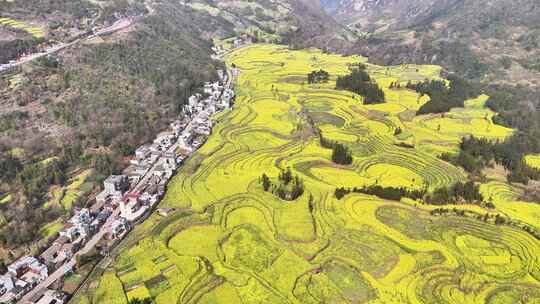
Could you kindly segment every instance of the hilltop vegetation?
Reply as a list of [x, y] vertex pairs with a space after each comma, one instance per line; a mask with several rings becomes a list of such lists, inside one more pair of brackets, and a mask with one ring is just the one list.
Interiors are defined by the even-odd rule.
[[[519, 186], [497, 182], [497, 174], [482, 182], [464, 182], [469, 177], [463, 170], [440, 159], [441, 151], [458, 151], [462, 137], [475, 134], [483, 138], [504, 141], [513, 130], [492, 126], [493, 112], [485, 107], [486, 96], [464, 101], [464, 108], [454, 109], [443, 119], [437, 114], [413, 115], [430, 99], [404, 86], [408, 81], [441, 80], [440, 68], [435, 66], [383, 67], [367, 64], [365, 58], [325, 54], [316, 50], [293, 51], [281, 46], [264, 44], [241, 48], [227, 55], [226, 62], [241, 69], [236, 81], [237, 97], [234, 108], [215, 117], [217, 124], [209, 139], [174, 177], [160, 206], [179, 210], [165, 218], [154, 215], [130, 234], [106, 269], [99, 269], [75, 297], [73, 303], [99, 303], [102, 298], [123, 304], [139, 294], [149, 294], [156, 303], [341, 303], [376, 302], [465, 303], [520, 299], [538, 300], [540, 283], [538, 207], [518, 200]], [[386, 103], [370, 105], [359, 103], [350, 92], [335, 89], [336, 78], [350, 73], [348, 65], [366, 63], [366, 73], [385, 91]], [[270, 192], [271, 184], [292, 182], [296, 176], [303, 181], [304, 193], [293, 200], [284, 200]], [[328, 141], [343, 143], [349, 147], [352, 160], [351, 165], [337, 165], [332, 160], [332, 151], [321, 142], [321, 132]], [[429, 194], [436, 207], [403, 197], [380, 198], [389, 187]], [[321, 68], [333, 76], [328, 83], [306, 84], [308, 74]], [[355, 192], [338, 199], [334, 197], [337, 188], [364, 188], [369, 194]], [[476, 204], [481, 196], [493, 202], [489, 208]], [[484, 126], [483, 130], [471, 127], [472, 123]], [[403, 83], [399, 89], [392, 84]], [[442, 192], [444, 186], [452, 192]]]
[[218, 19], [222, 19], [233, 28], [235, 33], [247, 35], [256, 42], [279, 43], [288, 45], [293, 48], [301, 48], [309, 46], [317, 46], [332, 49], [338, 48], [342, 43], [355, 37], [344, 27], [340, 25], [322, 11], [313, 1], [295, 0], [250, 0], [228, 1], [218, 0], [214, 1], [198, 0], [186, 1], [187, 6], [199, 12], [205, 12]]

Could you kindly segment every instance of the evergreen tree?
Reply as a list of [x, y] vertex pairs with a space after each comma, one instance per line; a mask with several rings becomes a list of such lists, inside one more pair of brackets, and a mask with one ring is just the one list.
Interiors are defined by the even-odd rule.
[[333, 146], [332, 157], [332, 161], [337, 164], [346, 165], [347, 165], [351, 164], [353, 159], [350, 151], [347, 147], [342, 144], [336, 142]]
[[330, 76], [328, 72], [321, 69], [322, 70], [316, 71], [312, 71], [312, 72], [308, 74], [308, 82], [309, 84], [320, 83], [327, 83], [329, 80]]
[[268, 191], [271, 185], [271, 183], [269, 177], [264, 173], [263, 172], [262, 178], [262, 182], [265, 193], [266, 192]]

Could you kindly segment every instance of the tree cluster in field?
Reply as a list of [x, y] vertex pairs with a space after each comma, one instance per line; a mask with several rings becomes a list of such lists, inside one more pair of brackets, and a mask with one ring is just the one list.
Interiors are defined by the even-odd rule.
[[19, 205], [8, 208], [0, 207], [2, 214], [7, 218], [8, 222], [7, 226], [3, 226], [0, 232], [0, 247], [14, 248], [20, 245], [29, 243], [42, 236], [40, 232], [41, 227], [45, 224], [53, 221], [63, 214], [63, 210], [57, 207], [53, 207], [41, 209], [30, 205]]
[[295, 200], [299, 197], [304, 193], [304, 183], [298, 176], [293, 174], [290, 168], [285, 169], [278, 176], [278, 183], [275, 185], [265, 173], [262, 174], [260, 181], [262, 185], [265, 192], [270, 192], [279, 197], [280, 199], [290, 201]]
[[455, 215], [457, 216], [474, 218], [474, 219], [488, 223], [492, 223], [498, 225], [505, 225], [515, 227], [521, 227], [521, 229], [537, 239], [540, 240], [540, 233], [537, 229], [532, 226], [523, 223], [519, 221], [515, 221], [510, 218], [506, 218], [498, 214], [492, 215], [488, 213], [483, 214], [479, 214], [473, 211], [465, 210], [460, 210], [456, 208], [451, 209], [445, 208], [438, 208], [430, 211], [430, 215], [437, 216], [442, 216]]
[[129, 304], [150, 304], [154, 303], [152, 299], [153, 298], [146, 298], [142, 299], [136, 298], [134, 298], [129, 301]]
[[308, 83], [311, 84], [322, 83], [326, 83], [329, 81], [330, 75], [328, 72], [321, 69], [322, 70], [316, 71], [312, 71], [312, 72], [308, 74]]
[[450, 187], [441, 187], [437, 189], [431, 193], [424, 196], [423, 200], [428, 204], [434, 205], [451, 204], [471, 203], [481, 205], [484, 203], [484, 196], [480, 193], [480, 189], [478, 185], [471, 181], [466, 182], [458, 182], [454, 185]]
[[332, 154], [331, 158], [334, 163], [342, 165], [348, 165], [352, 164], [353, 158], [350, 149], [346, 146], [340, 143], [326, 139], [322, 134], [323, 133], [319, 130], [320, 144], [323, 148], [332, 149]]
[[[405, 187], [385, 187], [377, 185], [364, 186], [360, 188], [336, 188], [334, 195], [338, 200], [350, 193], [361, 193], [376, 196], [385, 199], [399, 201], [403, 198], [407, 198], [415, 200], [423, 200], [426, 204], [436, 205], [470, 203], [475, 204], [484, 205], [484, 199], [479, 190], [479, 186], [470, 181], [464, 183], [459, 182], [450, 187], [441, 187], [437, 189], [432, 193], [428, 193], [427, 188], [419, 190], [412, 190]], [[486, 207], [493, 207], [492, 203], [486, 203]]]
[[360, 95], [364, 97], [364, 104], [377, 104], [385, 102], [385, 96], [384, 92], [378, 85], [375, 81], [373, 81], [366, 70], [366, 66], [362, 64], [359, 64], [352, 67], [349, 75], [342, 76], [338, 76], [336, 83], [336, 89], [341, 90], [345, 90], [353, 92]]
[[492, 165], [493, 163], [501, 165], [509, 171], [507, 178], [509, 182], [516, 182], [528, 184], [529, 180], [540, 180], [540, 170], [527, 165], [524, 160], [524, 156], [528, 153], [540, 153], [540, 139], [521, 135], [515, 135], [503, 142], [492, 142], [486, 139], [472, 137], [464, 138], [460, 144], [460, 151], [457, 155], [447, 154], [443, 154], [441, 158], [463, 168], [472, 174], [479, 175], [484, 168]]
[[66, 170], [67, 168], [67, 163], [62, 160], [53, 159], [47, 164], [36, 163], [25, 167], [23, 169], [18, 175], [19, 182], [23, 187], [24, 194], [31, 205], [38, 206], [44, 199], [49, 189], [50, 185], [64, 185], [68, 179]]
[[477, 90], [469, 83], [465, 80], [455, 75], [451, 75], [447, 78], [450, 82], [450, 87], [448, 87], [444, 81], [436, 80], [426, 81], [419, 83], [408, 82], [406, 86], [409, 89], [414, 90], [423, 96], [424, 95], [428, 95], [431, 99], [419, 108], [417, 115], [433, 113], [442, 113], [450, 111], [451, 108], [459, 107], [463, 107], [465, 100], [475, 96], [477, 94]]
[[337, 199], [341, 199], [348, 194], [353, 193], [361, 193], [365, 194], [372, 195], [385, 199], [399, 201], [403, 198], [410, 198], [416, 200], [422, 199], [427, 191], [425, 190], [410, 190], [404, 187], [385, 187], [378, 185], [373, 185], [369, 186], [364, 186], [360, 188], [356, 187], [352, 188], [346, 188], [342, 187], [335, 190], [334, 194]]
[[93, 249], [89, 252], [84, 254], [77, 255], [76, 258], [76, 263], [79, 268], [85, 265], [98, 261], [101, 257], [100, 253], [95, 249]]

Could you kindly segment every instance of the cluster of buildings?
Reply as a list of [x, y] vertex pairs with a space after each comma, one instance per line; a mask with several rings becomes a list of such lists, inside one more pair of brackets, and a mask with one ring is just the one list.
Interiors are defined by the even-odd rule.
[[[77, 210], [59, 233], [59, 235], [39, 257], [26, 256], [9, 265], [7, 274], [0, 276], [0, 303], [14, 303], [47, 278], [52, 271], [66, 271], [65, 265], [76, 265], [73, 261], [75, 256], [84, 253], [80, 248], [94, 248], [102, 237], [113, 242], [123, 238], [131, 228], [145, 218], [164, 195], [167, 183], [184, 160], [195, 150], [203, 144], [210, 134], [213, 126], [212, 115], [231, 106], [235, 94], [230, 88], [231, 82], [227, 73], [219, 71], [219, 81], [205, 84], [204, 92], [190, 97], [184, 111], [184, 118], [173, 122], [168, 130], [158, 134], [153, 142], [137, 148], [129, 166], [119, 175], [111, 175], [103, 181], [103, 190], [96, 197], [94, 204], [90, 207]], [[32, 294], [30, 303], [48, 304], [53, 303], [62, 304], [65, 299], [61, 293], [46, 289], [42, 289]], [[157, 212], [164, 217], [172, 211], [168, 209], [161, 209]]]
[[217, 59], [225, 55], [229, 50], [239, 48], [254, 43], [254, 41], [253, 37], [247, 34], [243, 34], [242, 36], [236, 37], [230, 41], [230, 48], [224, 48], [223, 46], [219, 45], [215, 45], [211, 48], [214, 53], [213, 58]]
[[[211, 133], [213, 125], [211, 115], [230, 107], [234, 98], [234, 91], [229, 88], [230, 84], [228, 73], [218, 70], [219, 80], [213, 83], [206, 83], [202, 92], [191, 96], [184, 108], [184, 118], [171, 123], [169, 130], [159, 133], [152, 144], [146, 144], [136, 149], [134, 157], [129, 167], [122, 172], [129, 182], [131, 190], [126, 193], [119, 202], [120, 214], [121, 219], [133, 224], [142, 218], [162, 199], [166, 189], [166, 185], [176, 170], [189, 155], [203, 144]], [[117, 225], [122, 228], [121, 223]]]
[[[49, 274], [47, 266], [34, 257], [28, 256], [24, 256], [7, 266], [7, 273], [0, 276], [0, 303], [13, 303], [21, 298], [25, 294], [38, 284], [47, 278]], [[64, 302], [57, 302], [60, 304]]]

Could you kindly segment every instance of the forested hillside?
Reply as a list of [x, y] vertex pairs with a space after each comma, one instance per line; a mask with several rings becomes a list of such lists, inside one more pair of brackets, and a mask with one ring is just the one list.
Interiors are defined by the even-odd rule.
[[536, 1], [530, 0], [507, 1], [503, 0], [488, 1], [484, 0], [423, 0], [419, 1], [397, 0], [323, 0], [323, 4], [339, 20], [345, 23], [362, 37], [352, 49], [369, 56], [371, 60], [388, 64], [396, 64], [404, 62], [429, 63], [441, 64], [450, 70], [474, 79], [495, 82], [511, 82], [537, 85], [540, 73], [538, 60], [540, 37], [540, 7]]

